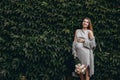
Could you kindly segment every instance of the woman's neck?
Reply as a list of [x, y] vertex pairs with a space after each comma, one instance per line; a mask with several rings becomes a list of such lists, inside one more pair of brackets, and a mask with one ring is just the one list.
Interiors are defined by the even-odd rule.
[[88, 29], [83, 27], [83, 28], [81, 29], [86, 30]]

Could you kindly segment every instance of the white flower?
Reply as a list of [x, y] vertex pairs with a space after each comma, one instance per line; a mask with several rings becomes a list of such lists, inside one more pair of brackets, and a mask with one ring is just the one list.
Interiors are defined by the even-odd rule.
[[81, 74], [80, 73], [84, 74], [86, 69], [85, 65], [82, 65], [79, 63], [75, 65], [75, 71], [77, 74]]

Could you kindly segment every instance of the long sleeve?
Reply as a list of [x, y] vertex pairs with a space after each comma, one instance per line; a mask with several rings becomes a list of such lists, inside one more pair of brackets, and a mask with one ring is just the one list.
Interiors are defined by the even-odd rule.
[[76, 47], [77, 38], [76, 35], [78, 31], [78, 30], [75, 31], [74, 40], [72, 46], [72, 54], [75, 58], [77, 56]]
[[96, 47], [96, 45], [95, 38], [94, 38], [90, 40], [90, 47], [91, 49], [95, 49]]
[[93, 38], [89, 40], [85, 40], [85, 43], [84, 41], [83, 46], [89, 49], [94, 49], [96, 46], [95, 38]]
[[72, 55], [76, 56], [77, 52], [76, 51], [76, 46], [75, 48], [76, 43], [77, 42], [73, 41], [72, 48]]

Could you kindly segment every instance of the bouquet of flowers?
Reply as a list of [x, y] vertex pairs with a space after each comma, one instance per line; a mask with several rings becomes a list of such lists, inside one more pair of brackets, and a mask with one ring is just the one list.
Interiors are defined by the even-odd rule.
[[81, 74], [85, 74], [86, 67], [84, 66], [86, 65], [81, 64], [80, 60], [79, 60], [77, 56], [75, 59], [75, 73], [79, 74], [83, 73]]

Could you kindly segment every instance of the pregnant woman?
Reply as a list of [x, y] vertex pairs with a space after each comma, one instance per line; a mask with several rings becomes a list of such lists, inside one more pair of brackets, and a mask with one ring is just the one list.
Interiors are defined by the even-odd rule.
[[76, 56], [80, 61], [83, 66], [84, 64], [86, 69], [85, 72], [85, 76], [84, 78], [84, 74], [80, 73], [81, 74], [78, 74], [80, 78], [80, 80], [90, 80], [90, 78], [94, 73], [94, 59], [93, 50], [94, 50], [96, 46], [95, 39], [93, 32], [91, 21], [89, 18], [84, 18], [83, 22], [82, 23], [82, 29], [77, 29], [75, 32], [74, 40], [72, 50], [73, 52], [72, 53], [76, 59]]

